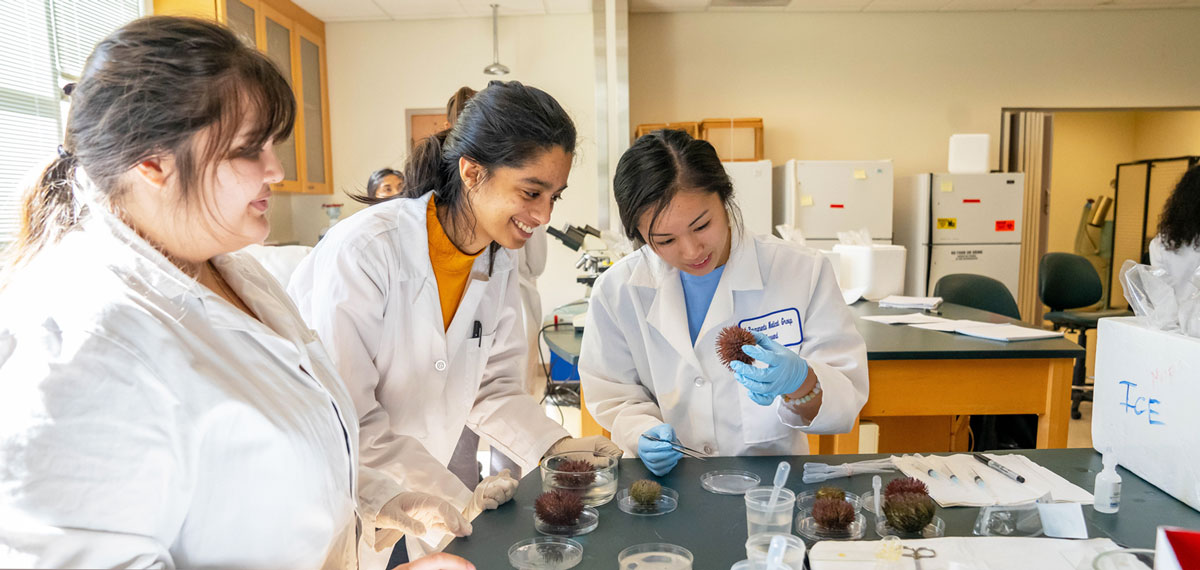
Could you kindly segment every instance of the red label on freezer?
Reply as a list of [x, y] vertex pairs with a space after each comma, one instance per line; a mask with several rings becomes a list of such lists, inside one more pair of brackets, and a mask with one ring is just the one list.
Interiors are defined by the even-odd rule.
[[964, 199], [962, 203], [975, 204], [981, 203], [981, 199]]
[[1015, 231], [1015, 220], [997, 220], [995, 223], [995, 231]]
[[830, 208], [843, 209], [844, 209], [844, 204], [830, 204]]

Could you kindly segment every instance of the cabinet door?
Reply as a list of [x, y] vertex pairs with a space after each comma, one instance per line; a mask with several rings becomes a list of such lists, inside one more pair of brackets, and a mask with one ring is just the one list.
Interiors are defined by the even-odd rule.
[[301, 120], [297, 123], [304, 151], [301, 163], [303, 168], [302, 191], [308, 193], [331, 193], [331, 156], [329, 142], [329, 131], [324, 43], [317, 35], [297, 25], [299, 40], [299, 69], [301, 74], [299, 97]]
[[258, 38], [257, 26], [258, 14], [257, 1], [244, 2], [240, 0], [221, 0], [224, 5], [224, 21], [249, 47], [258, 47], [257, 36]]
[[[260, 7], [265, 17], [265, 52], [276, 65], [292, 87], [296, 92], [295, 79], [297, 75], [294, 63], [293, 50], [295, 32], [292, 21], [263, 3]], [[275, 152], [281, 164], [284, 175], [282, 182], [272, 185], [272, 190], [293, 191], [300, 191], [300, 172], [295, 132], [287, 139], [276, 143]]]

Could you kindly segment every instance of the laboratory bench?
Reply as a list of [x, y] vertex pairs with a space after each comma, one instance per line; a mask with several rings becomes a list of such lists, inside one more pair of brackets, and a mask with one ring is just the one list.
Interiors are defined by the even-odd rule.
[[[871, 490], [871, 475], [865, 474], [805, 486], [800, 478], [806, 460], [833, 464], [885, 457], [877, 455], [858, 455], [769, 457], [713, 457], [702, 461], [685, 457], [669, 474], [655, 479], [637, 458], [620, 460], [618, 489], [625, 489], [637, 479], [650, 478], [679, 493], [679, 505], [674, 512], [659, 516], [633, 516], [620, 511], [616, 500], [596, 508], [600, 514], [598, 527], [590, 533], [572, 538], [584, 546], [583, 561], [576, 567], [582, 570], [614, 568], [619, 551], [636, 544], [663, 542], [682, 546], [694, 554], [694, 568], [724, 570], [745, 557], [747, 530], [744, 498], [739, 495], [716, 495], [701, 488], [700, 475], [712, 470], [741, 469], [757, 473], [765, 483], [771, 480], [780, 459], [791, 462], [791, 476], [786, 487], [799, 493], [830, 484], [861, 495]], [[1090, 504], [1082, 507], [1090, 538], [1110, 538], [1120, 546], [1148, 548], [1154, 547], [1156, 527], [1163, 524], [1200, 529], [1200, 513], [1125, 470], [1117, 469], [1123, 481], [1121, 511], [1112, 515], [1096, 513]], [[540, 536], [534, 527], [533, 503], [542, 490], [540, 472], [535, 471], [523, 477], [513, 500], [475, 518], [473, 535], [453, 541], [445, 551], [470, 559], [478, 568], [507, 568], [508, 547], [522, 540]], [[1101, 466], [1101, 456], [1091, 449], [1017, 450], [1072, 483], [1090, 491]], [[979, 509], [972, 507], [939, 508], [937, 513], [946, 523], [946, 536], [971, 536]], [[864, 513], [868, 526], [863, 540], [877, 540], [873, 515]], [[882, 475], [884, 482], [900, 476], [899, 472]]]

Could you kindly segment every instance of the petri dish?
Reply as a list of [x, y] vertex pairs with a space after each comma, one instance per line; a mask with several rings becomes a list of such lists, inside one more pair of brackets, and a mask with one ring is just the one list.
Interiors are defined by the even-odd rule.
[[568, 537], [577, 536], [589, 533], [597, 528], [599, 516], [598, 511], [594, 508], [586, 505], [576, 524], [572, 525], [554, 525], [543, 521], [534, 515], [535, 529], [540, 533], [551, 536]]
[[554, 537], [536, 537], [523, 540], [512, 545], [508, 552], [509, 561], [512, 566], [520, 570], [564, 570], [572, 568], [582, 562], [583, 550], [581, 543], [566, 538]]
[[663, 543], [648, 543], [629, 547], [621, 551], [618, 556], [618, 570], [692, 570], [693, 555], [687, 549], [673, 544]]
[[876, 532], [880, 537], [893, 536], [910, 539], [931, 538], [941, 537], [945, 535], [945, 524], [942, 518], [935, 515], [931, 523], [925, 526], [920, 532], [910, 533], [901, 531], [894, 529], [887, 523], [887, 518], [882, 516], [878, 517], [876, 524]]
[[[800, 517], [805, 517], [811, 514], [812, 508], [816, 500], [816, 495], [815, 491], [807, 491], [796, 495], [796, 506]], [[857, 494], [849, 492], [845, 492], [845, 500], [854, 507], [856, 511], [863, 507], [862, 499]]]
[[804, 518], [797, 522], [796, 531], [803, 537], [811, 541], [830, 540], [834, 541], [843, 540], [858, 540], [863, 538], [866, 526], [864, 514], [857, 512], [854, 520], [846, 530], [834, 530], [825, 528], [818, 524], [813, 517], [809, 516]]
[[644, 516], [655, 516], [667, 514], [674, 511], [678, 504], [678, 493], [670, 488], [662, 487], [661, 495], [656, 503], [652, 505], [643, 505], [636, 502], [629, 494], [629, 489], [622, 489], [617, 495], [618, 506], [621, 511], [631, 515]]
[[[765, 561], [762, 561], [746, 559], [735, 563], [730, 570], [768, 570]], [[793, 568], [801, 568], [784, 563], [783, 564], [776, 566], [776, 570], [793, 570]]]
[[748, 490], [758, 486], [761, 482], [761, 478], [756, 474], [748, 471], [738, 470], [718, 470], [704, 473], [700, 478], [701, 485], [706, 490], [712, 493], [727, 495], [743, 495]]

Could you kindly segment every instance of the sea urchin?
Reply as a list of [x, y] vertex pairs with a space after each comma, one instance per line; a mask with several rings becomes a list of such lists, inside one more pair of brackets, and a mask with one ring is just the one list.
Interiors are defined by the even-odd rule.
[[639, 507], [651, 508], [656, 506], [662, 494], [662, 488], [659, 483], [649, 480], [644, 479], [634, 482], [630, 487], [629, 495]]
[[562, 487], [576, 490], [580, 490], [592, 484], [596, 479], [595, 467], [588, 461], [581, 459], [563, 461], [557, 465], [552, 469], [557, 472], [554, 475], [555, 482]]
[[743, 345], [757, 345], [751, 332], [738, 326], [729, 326], [720, 331], [717, 341], [717, 353], [720, 360], [727, 368], [733, 360], [740, 361], [746, 364], [753, 364], [753, 359], [742, 351]]
[[535, 515], [542, 521], [549, 524], [559, 526], [568, 526], [577, 524], [584, 508], [581, 498], [575, 493], [559, 489], [543, 493], [535, 500]]
[[832, 531], [844, 532], [855, 521], [856, 515], [854, 506], [843, 499], [829, 498], [817, 498], [813, 505], [812, 514], [813, 519], [820, 527]]

